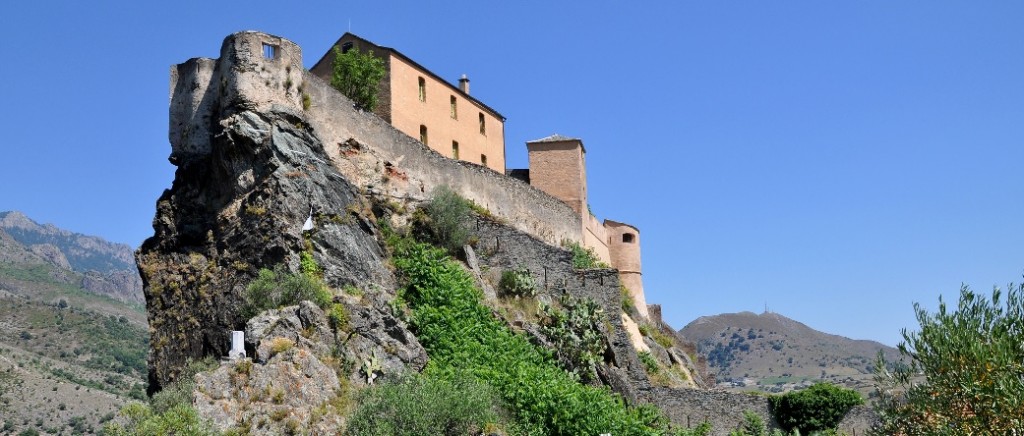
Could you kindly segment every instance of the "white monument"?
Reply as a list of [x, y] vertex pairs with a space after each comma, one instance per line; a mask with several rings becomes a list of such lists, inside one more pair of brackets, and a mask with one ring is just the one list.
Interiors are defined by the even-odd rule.
[[232, 339], [231, 348], [228, 354], [228, 359], [235, 360], [247, 357], [244, 347], [244, 331], [232, 331]]

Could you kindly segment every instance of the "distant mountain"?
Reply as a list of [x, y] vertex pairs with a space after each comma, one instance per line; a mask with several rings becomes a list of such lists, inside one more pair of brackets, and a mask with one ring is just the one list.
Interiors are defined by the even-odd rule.
[[27, 267], [33, 265], [45, 265], [51, 269], [50, 273], [53, 279], [78, 286], [87, 291], [117, 299], [124, 302], [143, 303], [142, 284], [135, 264], [132, 248], [125, 244], [113, 243], [98, 237], [85, 235], [62, 229], [50, 224], [41, 225], [18, 211], [0, 212], [0, 263]]
[[0, 216], [0, 419], [4, 434], [87, 434], [99, 429], [127, 400], [145, 398], [146, 359], [148, 347], [148, 329], [142, 303], [141, 282], [130, 247], [60, 229], [52, 225], [40, 225], [19, 212], [2, 212]]
[[898, 359], [898, 350], [874, 341], [851, 339], [814, 330], [806, 325], [776, 313], [762, 313], [743, 312], [701, 317], [685, 326], [679, 333], [697, 343], [699, 352], [707, 357], [709, 367], [723, 386], [743, 390], [757, 390], [780, 392], [824, 380], [849, 386], [865, 393], [870, 390], [869, 383], [877, 354], [880, 349], [890, 360]]
[[102, 273], [135, 268], [132, 248], [125, 244], [109, 242], [101, 238], [68, 231], [50, 224], [40, 225], [23, 214], [16, 211], [0, 212], [0, 227], [21, 244], [28, 246], [50, 246], [60, 251], [72, 269], [81, 272], [93, 270]]

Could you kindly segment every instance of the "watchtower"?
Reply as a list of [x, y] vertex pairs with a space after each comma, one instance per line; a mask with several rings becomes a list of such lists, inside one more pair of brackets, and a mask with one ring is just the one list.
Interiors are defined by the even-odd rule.
[[587, 206], [587, 197], [585, 155], [585, 151], [582, 140], [556, 134], [536, 140], [527, 142], [529, 162], [529, 179], [531, 185], [566, 203], [582, 216], [589, 213]]
[[612, 266], [619, 270], [620, 281], [627, 289], [639, 314], [644, 318], [648, 318], [648, 311], [643, 289], [640, 254], [640, 243], [639, 232], [637, 228], [628, 224], [613, 221], [605, 220], [604, 225], [608, 239], [608, 246]]

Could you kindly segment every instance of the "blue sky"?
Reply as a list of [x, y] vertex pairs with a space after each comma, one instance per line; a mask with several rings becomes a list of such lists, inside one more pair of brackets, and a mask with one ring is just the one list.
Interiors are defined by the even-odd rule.
[[9, 4], [0, 18], [0, 111], [3, 134], [0, 162], [0, 210], [20, 210], [37, 220], [136, 246], [150, 234], [156, 199], [173, 180], [167, 137], [168, 67], [192, 57], [216, 57], [225, 35], [250, 28], [290, 38], [304, 48], [307, 68], [347, 29], [382, 45], [394, 47], [451, 81], [468, 73], [474, 95], [505, 115], [509, 166], [525, 167], [525, 141], [556, 133], [583, 138], [587, 148], [590, 203], [598, 215], [640, 227], [647, 301], [662, 304], [666, 319], [677, 328], [701, 315], [769, 308], [826, 332], [896, 344], [900, 328], [916, 326], [910, 304], [917, 301], [934, 308], [940, 294], [954, 299], [962, 281], [981, 291], [1020, 279], [1024, 268], [1024, 186], [1019, 175], [1024, 151], [1024, 2], [873, 1], [447, 2], [427, 6], [422, 2], [63, 2]]

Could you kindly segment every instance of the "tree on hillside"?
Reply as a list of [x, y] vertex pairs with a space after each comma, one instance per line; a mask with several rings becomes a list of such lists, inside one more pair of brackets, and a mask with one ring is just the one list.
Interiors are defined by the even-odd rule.
[[348, 97], [359, 107], [371, 111], [376, 108], [379, 83], [385, 74], [385, 68], [383, 60], [374, 56], [372, 51], [362, 54], [356, 46], [343, 53], [337, 46], [334, 50], [335, 55], [331, 85]]
[[990, 300], [962, 286], [957, 310], [950, 312], [941, 297], [938, 312], [932, 315], [918, 304], [913, 305], [921, 330], [914, 332], [903, 331], [904, 342], [898, 346], [904, 362], [893, 365], [880, 355], [876, 366], [877, 398], [876, 405], [882, 419], [875, 433], [887, 435], [997, 435], [1024, 434], [1024, 311], [1024, 284], [1017, 286], [1010, 284], [1004, 302], [1003, 293], [996, 287]]

